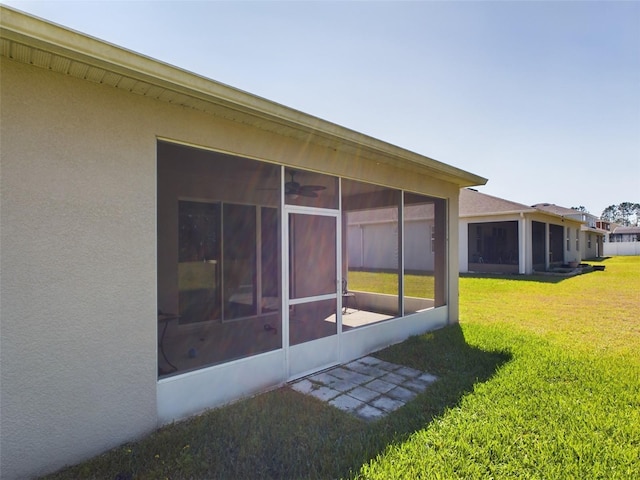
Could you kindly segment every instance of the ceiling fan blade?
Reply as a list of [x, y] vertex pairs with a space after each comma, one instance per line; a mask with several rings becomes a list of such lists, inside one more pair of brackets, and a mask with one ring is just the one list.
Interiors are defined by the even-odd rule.
[[325, 186], [315, 185], [303, 185], [299, 188], [309, 191], [319, 191], [324, 190], [327, 188]]

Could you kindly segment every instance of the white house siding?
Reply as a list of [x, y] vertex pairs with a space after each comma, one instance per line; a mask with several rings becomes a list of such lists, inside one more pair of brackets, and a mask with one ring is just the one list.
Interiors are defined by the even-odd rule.
[[387, 223], [383, 224], [377, 224], [365, 225], [362, 227], [364, 240], [363, 244], [364, 250], [363, 249], [364, 266], [367, 268], [382, 269], [393, 269], [398, 267], [397, 235], [397, 228], [396, 224]]
[[[348, 227], [348, 268], [379, 269], [397, 269], [399, 264], [397, 245], [398, 232], [396, 223], [354, 224]], [[428, 271], [434, 271], [434, 256], [431, 250], [431, 234], [433, 227], [433, 221], [417, 220], [406, 222], [404, 234], [405, 243], [404, 252], [405, 270]], [[426, 256], [424, 252], [430, 252]]]
[[422, 221], [410, 221], [405, 223], [405, 246], [404, 250], [405, 260], [405, 270], [434, 271], [434, 256], [431, 250], [431, 234], [433, 227], [432, 222]]

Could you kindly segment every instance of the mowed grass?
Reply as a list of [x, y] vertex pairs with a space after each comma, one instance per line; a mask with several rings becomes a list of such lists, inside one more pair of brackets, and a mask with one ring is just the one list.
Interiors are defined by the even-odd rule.
[[551, 479], [640, 478], [640, 257], [617, 257], [601, 262], [607, 270], [564, 279], [554, 277], [502, 278], [465, 277], [461, 279], [461, 323], [467, 345], [486, 351], [507, 351], [513, 356], [489, 381], [476, 384], [473, 393], [462, 398], [460, 403], [404, 441], [392, 445], [361, 469], [359, 478], [530, 478]]
[[[348, 276], [348, 290], [365, 291], [374, 293], [397, 294], [398, 290], [398, 275], [395, 273], [364, 271], [349, 271]], [[407, 274], [404, 279], [405, 283], [405, 295], [420, 298], [433, 298], [435, 286], [433, 276], [428, 274]]]
[[640, 478], [640, 257], [615, 257], [602, 262], [606, 270], [570, 278], [544, 277], [463, 277], [460, 281], [461, 324], [418, 336], [375, 354], [381, 358], [435, 373], [440, 379], [414, 400], [379, 422], [365, 423], [312, 398], [304, 396], [284, 387], [159, 430], [141, 441], [129, 444], [50, 477], [55, 479], [96, 478], [199, 478], [284, 478], [437, 479], [442, 478], [623, 479]]

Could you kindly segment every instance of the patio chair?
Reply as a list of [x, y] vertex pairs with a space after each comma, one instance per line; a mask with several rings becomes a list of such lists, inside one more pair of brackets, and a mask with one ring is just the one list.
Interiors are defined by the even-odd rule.
[[349, 306], [349, 299], [352, 299], [356, 309], [357, 309], [357, 302], [356, 298], [355, 293], [348, 291], [347, 280], [343, 278], [342, 283], [342, 302], [343, 314], [346, 314]]

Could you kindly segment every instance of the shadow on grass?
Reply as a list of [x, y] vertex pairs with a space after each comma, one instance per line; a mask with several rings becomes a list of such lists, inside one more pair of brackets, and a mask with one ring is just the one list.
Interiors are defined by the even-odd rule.
[[[594, 269], [585, 271], [580, 274], [562, 273], [540, 273], [528, 275], [518, 274], [514, 273], [510, 274], [482, 272], [468, 273], [459, 273], [460, 278], [483, 278], [498, 279], [522, 281], [558, 284], [559, 283], [576, 277], [577, 276], [602, 271]], [[613, 257], [600, 257], [595, 259], [585, 260], [581, 263], [587, 265], [604, 263]]]
[[314, 398], [297, 393], [287, 386], [164, 428], [136, 443], [125, 445], [83, 464], [66, 470], [48, 478], [108, 478], [112, 479], [181, 478], [261, 478], [268, 479], [353, 477], [361, 466], [381, 453], [391, 444], [404, 441], [414, 432], [424, 428], [436, 417], [458, 404], [463, 396], [473, 390], [475, 384], [486, 381], [494, 375], [497, 369], [512, 357], [507, 353], [483, 351], [468, 345], [459, 326], [455, 325], [414, 337], [374, 354], [378, 358], [419, 369], [436, 375], [440, 378], [415, 399], [383, 419], [369, 424]]
[[491, 279], [534, 282], [556, 284], [573, 277], [557, 275], [543, 274], [531, 274], [533, 275], [515, 274], [469, 273], [459, 273], [460, 278]]
[[504, 274], [498, 273], [494, 274], [490, 273], [459, 273], [460, 278], [478, 278], [482, 279], [486, 278], [493, 279], [498, 279], [544, 283], [555, 284], [572, 279], [578, 276], [588, 274], [598, 273], [598, 270], [591, 270], [576, 274], [564, 273], [543, 273], [527, 275], [521, 274]]

